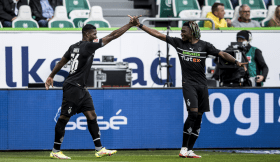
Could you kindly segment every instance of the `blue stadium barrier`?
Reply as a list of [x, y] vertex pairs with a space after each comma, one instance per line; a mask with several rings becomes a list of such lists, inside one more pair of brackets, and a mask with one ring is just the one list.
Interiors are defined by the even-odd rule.
[[[101, 130], [101, 141], [104, 146], [111, 149], [135, 149], [168, 148], [181, 148], [184, 114], [184, 103], [181, 89], [176, 88], [174, 89], [107, 89], [89, 90], [92, 96], [98, 118], [99, 126]], [[279, 89], [209, 89], [210, 99], [210, 105], [214, 110], [203, 117], [201, 133], [194, 148], [279, 148], [280, 138], [279, 139], [280, 121], [280, 93]], [[26, 90], [7, 89], [0, 91], [0, 150], [39, 150], [52, 149], [54, 137], [54, 129], [56, 121], [59, 116], [62, 97], [62, 90]], [[94, 144], [87, 128], [86, 118], [81, 114], [72, 117], [66, 128], [65, 138], [62, 145], [62, 149], [94, 149]]]

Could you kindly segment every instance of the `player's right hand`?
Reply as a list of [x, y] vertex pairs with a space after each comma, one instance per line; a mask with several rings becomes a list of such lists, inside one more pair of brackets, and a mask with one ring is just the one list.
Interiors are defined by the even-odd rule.
[[127, 16], [131, 18], [130, 21], [130, 22], [133, 26], [137, 26], [139, 23], [140, 25], [139, 20], [138, 18], [142, 17], [142, 15], [137, 16], [133, 16], [133, 17], [129, 15]]
[[46, 90], [48, 90], [50, 85], [53, 87], [53, 79], [54, 78], [48, 77], [45, 83]]

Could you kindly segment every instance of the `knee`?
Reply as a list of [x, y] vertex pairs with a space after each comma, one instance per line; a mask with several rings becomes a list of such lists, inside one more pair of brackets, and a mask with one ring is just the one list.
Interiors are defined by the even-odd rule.
[[88, 120], [96, 120], [97, 119], [97, 115], [96, 115], [95, 111], [90, 111], [90, 112], [86, 114], [87, 121]]
[[198, 112], [190, 111], [188, 112], [188, 116], [187, 120], [195, 122], [197, 118], [198, 114]]
[[71, 118], [63, 115], [62, 115], [58, 118], [61, 119], [66, 120], [68, 122], [70, 119]]

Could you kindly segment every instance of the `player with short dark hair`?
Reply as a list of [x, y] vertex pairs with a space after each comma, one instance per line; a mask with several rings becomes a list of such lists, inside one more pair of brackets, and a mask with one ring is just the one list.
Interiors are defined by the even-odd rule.
[[178, 156], [185, 158], [201, 158], [201, 156], [197, 155], [193, 152], [193, 147], [197, 138], [198, 138], [201, 126], [202, 116], [204, 112], [210, 111], [209, 104], [209, 98], [208, 91], [207, 82], [205, 74], [205, 58], [209, 55], [219, 56], [228, 61], [236, 64], [245, 68], [246, 63], [242, 63], [238, 62], [235, 58], [228, 54], [215, 48], [213, 45], [206, 41], [200, 40], [201, 35], [200, 30], [197, 23], [190, 21], [183, 24], [181, 31], [181, 35], [182, 39], [178, 38], [174, 38], [163, 34], [156, 30], [147, 27], [142, 24], [140, 24], [137, 18], [137, 26], [149, 34], [172, 45], [176, 50], [178, 54], [181, 66], [182, 72], [182, 80], [183, 94], [187, 108], [188, 112], [188, 117], [185, 122], [183, 130], [183, 141], [181, 150]]
[[123, 34], [129, 29], [133, 26], [133, 18], [129, 16], [131, 18], [129, 23], [125, 25], [119, 29], [114, 31], [105, 37], [101, 39], [97, 39], [97, 31], [95, 26], [88, 24], [83, 27], [82, 32], [83, 36], [82, 40], [70, 46], [69, 48], [60, 61], [57, 63], [52, 72], [47, 79], [45, 85], [46, 89], [48, 90], [50, 85], [54, 86], [53, 85], [53, 79], [56, 73], [71, 59], [71, 66], [70, 70], [69, 75], [64, 82], [63, 87], [63, 99], [61, 109], [61, 114], [59, 118], [55, 127], [55, 135], [54, 146], [52, 152], [50, 153], [50, 157], [60, 159], [72, 159], [66, 156], [60, 151], [60, 147], [62, 143], [65, 132], [65, 127], [71, 116], [81, 112], [85, 115], [87, 119], [88, 129], [93, 139], [95, 146], [96, 151], [95, 155], [96, 157], [109, 156], [116, 153], [116, 150], [108, 150], [103, 147], [100, 140], [100, 133], [99, 128], [97, 122], [97, 115], [96, 115], [91, 95], [89, 93], [86, 87], [88, 75], [91, 67], [96, 50], [104, 46], [113, 40], [119, 37]]

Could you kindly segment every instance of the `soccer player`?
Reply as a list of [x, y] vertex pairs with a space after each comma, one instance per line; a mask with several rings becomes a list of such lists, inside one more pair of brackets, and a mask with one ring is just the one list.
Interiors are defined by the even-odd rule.
[[60, 150], [61, 144], [62, 144], [65, 132], [65, 127], [71, 116], [82, 112], [86, 116], [87, 120], [88, 129], [91, 135], [94, 142], [96, 151], [95, 155], [96, 157], [109, 156], [116, 153], [116, 150], [109, 150], [102, 146], [100, 139], [100, 133], [97, 121], [97, 116], [94, 108], [93, 101], [91, 96], [86, 88], [88, 75], [92, 64], [94, 55], [96, 50], [104, 46], [113, 40], [119, 37], [132, 27], [133, 27], [133, 20], [131, 16], [130, 22], [119, 29], [114, 31], [105, 37], [101, 39], [97, 39], [97, 31], [95, 26], [87, 24], [82, 28], [82, 40], [70, 46], [60, 61], [56, 65], [52, 72], [47, 79], [45, 85], [46, 89], [48, 90], [50, 85], [54, 86], [53, 85], [53, 79], [56, 73], [71, 59], [71, 66], [70, 70], [69, 75], [64, 82], [63, 87], [63, 99], [61, 109], [61, 114], [56, 124], [55, 129], [55, 137], [53, 149], [50, 155], [51, 158], [64, 159], [72, 159], [69, 157], [64, 155]]
[[183, 94], [187, 108], [188, 112], [188, 117], [184, 123], [183, 134], [183, 140], [182, 147], [179, 154], [179, 157], [188, 158], [201, 158], [201, 156], [197, 155], [193, 152], [193, 147], [195, 142], [199, 135], [203, 113], [209, 111], [209, 98], [208, 91], [207, 82], [205, 74], [205, 58], [209, 55], [219, 56], [226, 60], [230, 62], [235, 63], [239, 66], [243, 66], [246, 71], [245, 63], [240, 63], [233, 57], [227, 53], [224, 52], [217, 49], [211, 44], [207, 42], [200, 39], [200, 30], [197, 23], [190, 21], [183, 24], [181, 31], [181, 35], [182, 39], [170, 37], [163, 34], [142, 24], [140, 24], [137, 18], [137, 26], [149, 34], [172, 45], [176, 50], [178, 54], [181, 65], [182, 73], [182, 80]]

